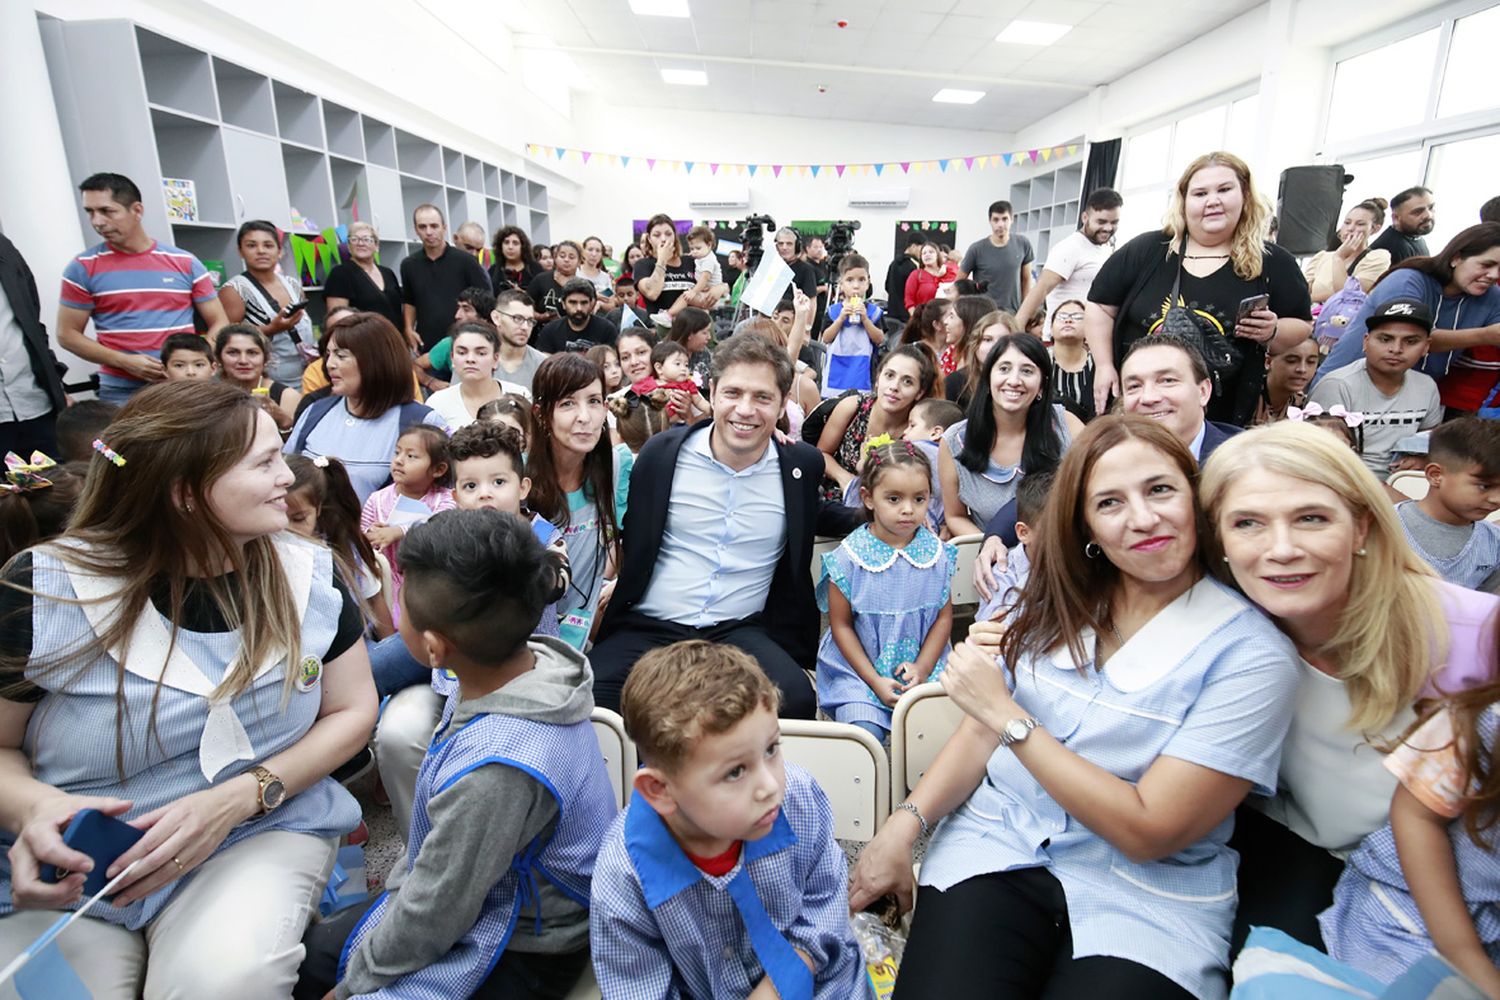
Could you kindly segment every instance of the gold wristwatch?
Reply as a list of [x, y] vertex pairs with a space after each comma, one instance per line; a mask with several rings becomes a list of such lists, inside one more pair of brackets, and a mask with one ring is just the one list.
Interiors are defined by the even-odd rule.
[[258, 781], [258, 798], [261, 815], [267, 814], [282, 804], [286, 796], [285, 788], [282, 780], [262, 765], [256, 765], [247, 772]]

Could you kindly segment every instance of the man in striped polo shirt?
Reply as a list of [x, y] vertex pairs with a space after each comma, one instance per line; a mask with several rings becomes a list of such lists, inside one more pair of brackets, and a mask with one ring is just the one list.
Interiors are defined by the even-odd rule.
[[[206, 324], [210, 340], [227, 321], [211, 278], [201, 262], [189, 252], [157, 242], [143, 230], [141, 192], [130, 179], [114, 173], [97, 173], [78, 185], [91, 226], [105, 241], [74, 258], [63, 273], [57, 329], [59, 346], [99, 366], [100, 399], [122, 405], [139, 389], [166, 376], [158, 356], [163, 343], [172, 333], [194, 333], [193, 312], [195, 308]], [[95, 337], [86, 336], [85, 327], [92, 314]]]

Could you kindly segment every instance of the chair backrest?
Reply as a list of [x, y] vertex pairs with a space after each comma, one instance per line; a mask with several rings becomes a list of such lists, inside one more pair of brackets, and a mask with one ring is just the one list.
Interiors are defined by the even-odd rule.
[[957, 563], [950, 590], [950, 601], [955, 607], [965, 605], [978, 605], [982, 600], [974, 581], [974, 566], [976, 557], [983, 542], [983, 535], [978, 533], [957, 536], [949, 541], [957, 547]]
[[893, 712], [891, 758], [892, 782], [892, 798], [898, 802], [905, 799], [961, 722], [964, 713], [944, 692], [939, 682], [928, 682], [909, 689], [900, 698]]
[[791, 720], [780, 721], [783, 758], [809, 772], [829, 798], [834, 818], [834, 836], [841, 840], [869, 842], [890, 813], [890, 771], [885, 751], [873, 736], [856, 726], [836, 722]]
[[1387, 480], [1388, 485], [1409, 498], [1419, 500], [1425, 497], [1428, 491], [1429, 485], [1424, 472], [1417, 470], [1403, 470], [1391, 474]]
[[1486, 516], [1485, 521], [1494, 523], [1496, 522], [1500, 522], [1500, 508]]
[[596, 706], [591, 715], [591, 722], [602, 753], [618, 805], [623, 809], [628, 801], [638, 763], [635, 747], [626, 734], [622, 718], [616, 712]]
[[841, 543], [842, 539], [836, 538], [825, 538], [819, 537], [814, 540], [810, 570], [815, 587], [821, 577], [822, 569], [822, 555], [836, 550]]

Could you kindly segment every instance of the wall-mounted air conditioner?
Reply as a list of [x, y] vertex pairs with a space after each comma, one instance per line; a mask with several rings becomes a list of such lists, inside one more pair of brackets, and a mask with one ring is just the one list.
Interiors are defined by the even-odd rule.
[[748, 187], [731, 187], [699, 191], [691, 195], [688, 203], [690, 208], [701, 211], [715, 211], [735, 209], [743, 209], [749, 206], [750, 195]]
[[893, 186], [889, 187], [868, 189], [851, 192], [847, 204], [852, 208], [906, 208], [910, 200], [910, 186]]

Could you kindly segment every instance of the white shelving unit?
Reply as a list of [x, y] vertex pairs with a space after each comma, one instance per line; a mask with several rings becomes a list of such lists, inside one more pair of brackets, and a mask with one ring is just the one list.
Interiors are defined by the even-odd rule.
[[[222, 261], [230, 275], [242, 268], [233, 238], [240, 223], [264, 218], [286, 231], [307, 234], [360, 218], [379, 229], [381, 262], [395, 269], [406, 254], [418, 250], [410, 216], [420, 203], [442, 206], [452, 229], [471, 219], [483, 225], [490, 238], [502, 224], [526, 226], [534, 242], [550, 242], [546, 186], [454, 149], [124, 20], [65, 21], [43, 16], [39, 20], [70, 166], [76, 180], [101, 170], [126, 174], [142, 188], [146, 230], [205, 259]], [[185, 178], [195, 182], [199, 218], [194, 222], [168, 220], [160, 179]]]
[[1079, 159], [1032, 176], [1011, 186], [1010, 195], [1015, 217], [1014, 231], [1026, 236], [1033, 246], [1038, 264], [1044, 262], [1051, 246], [1076, 230], [1082, 199], [1083, 161]]

